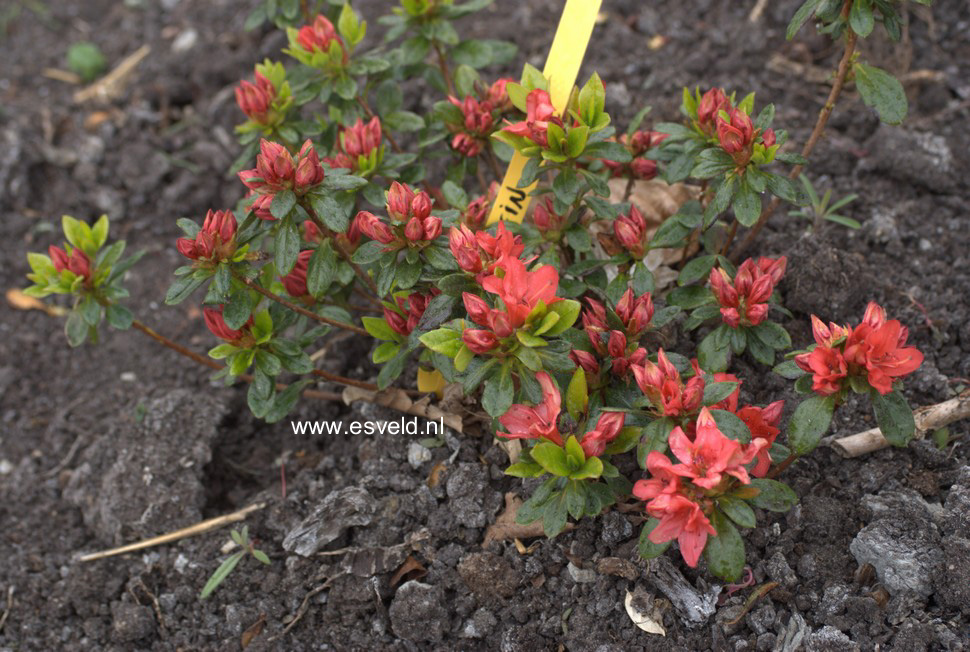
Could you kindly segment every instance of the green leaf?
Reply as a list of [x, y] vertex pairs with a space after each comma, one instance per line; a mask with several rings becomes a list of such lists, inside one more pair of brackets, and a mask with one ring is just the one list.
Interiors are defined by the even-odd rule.
[[505, 414], [512, 405], [514, 398], [514, 387], [511, 375], [507, 366], [504, 366], [500, 373], [494, 376], [485, 382], [485, 387], [482, 398], [482, 406], [490, 416], [497, 418]]
[[367, 186], [369, 182], [365, 178], [346, 174], [333, 174], [325, 177], [323, 187], [329, 190], [340, 191], [353, 191]]
[[298, 258], [301, 241], [298, 228], [293, 220], [287, 219], [280, 223], [275, 239], [274, 260], [277, 272], [284, 276], [292, 270]]
[[422, 334], [419, 339], [426, 347], [438, 353], [454, 358], [463, 344], [459, 333], [450, 329], [441, 328]]
[[872, 0], [854, 0], [850, 12], [849, 21], [850, 26], [855, 33], [864, 38], [870, 35], [874, 27], [875, 22], [873, 13]]
[[742, 226], [749, 227], [753, 225], [757, 221], [760, 216], [762, 208], [761, 196], [746, 182], [741, 184], [739, 189], [734, 198], [733, 207], [736, 219]]
[[885, 395], [880, 395], [877, 390], [871, 389], [871, 397], [876, 421], [885, 438], [893, 445], [899, 447], [905, 447], [914, 436], [916, 427], [913, 413], [903, 395], [897, 390]]
[[706, 255], [692, 259], [684, 266], [679, 275], [677, 281], [678, 285], [687, 285], [708, 277], [711, 270], [717, 261], [717, 255]]
[[[467, 395], [474, 391], [483, 380], [487, 376], [492, 372], [493, 367], [499, 363], [498, 358], [490, 358], [484, 361], [479, 359], [475, 360], [475, 364], [470, 364], [467, 373], [462, 381], [464, 393]], [[458, 368], [457, 360], [456, 362], [456, 368]], [[458, 371], [464, 371], [459, 368]]]
[[719, 409], [713, 409], [709, 412], [722, 433], [731, 439], [738, 441], [743, 444], [748, 444], [751, 439], [751, 433], [749, 428], [746, 423], [735, 414], [727, 410]]
[[585, 372], [581, 367], [577, 367], [573, 375], [567, 388], [565, 404], [569, 414], [575, 421], [579, 422], [585, 413], [589, 398]]
[[589, 457], [578, 470], [574, 471], [569, 474], [570, 479], [575, 480], [582, 480], [595, 478], [599, 478], [603, 473], [604, 466], [602, 461], [597, 457]]
[[721, 402], [730, 396], [739, 386], [739, 382], [729, 381], [715, 382], [706, 384], [703, 392], [702, 405], [709, 406]]
[[704, 551], [711, 572], [718, 577], [729, 582], [735, 582], [741, 577], [745, 564], [745, 552], [743, 542], [737, 530], [727, 517], [719, 510], [715, 509], [712, 515], [711, 523], [719, 535], [708, 538]]
[[337, 255], [331, 246], [329, 238], [313, 253], [308, 264], [306, 279], [307, 289], [314, 298], [321, 298], [326, 292], [336, 276], [338, 259]]
[[212, 278], [205, 298], [203, 302], [207, 304], [225, 304], [229, 299], [229, 294], [231, 282], [231, 274], [229, 265], [224, 263], [218, 265]]
[[758, 495], [748, 500], [749, 503], [761, 509], [776, 512], [787, 512], [798, 502], [798, 498], [794, 491], [787, 485], [781, 482], [765, 478], [754, 478], [749, 485], [761, 491]]
[[660, 556], [669, 548], [671, 541], [669, 541], [659, 544], [654, 543], [649, 540], [649, 535], [659, 524], [659, 520], [655, 518], [651, 517], [644, 524], [639, 537], [638, 544], [638, 551], [641, 557], [646, 560], [653, 559]]
[[253, 304], [252, 297], [249, 291], [244, 287], [235, 290], [230, 294], [228, 302], [224, 305], [223, 314], [224, 321], [229, 328], [238, 329], [242, 327], [248, 320], [252, 312]]
[[742, 527], [749, 528], [754, 528], [756, 525], [756, 518], [754, 512], [746, 502], [738, 498], [727, 495], [719, 497], [717, 501], [718, 506], [733, 522]]
[[478, 287], [473, 278], [464, 273], [456, 273], [445, 276], [437, 282], [437, 286], [443, 293], [457, 297], [462, 295], [462, 293], [467, 291], [474, 292]]
[[787, 433], [788, 441], [793, 451], [799, 455], [805, 455], [814, 449], [818, 444], [823, 434], [828, 430], [831, 423], [835, 403], [833, 397], [811, 396], [800, 403], [793, 414], [788, 426]]
[[791, 40], [794, 36], [809, 19], [813, 15], [816, 10], [825, 0], [806, 0], [796, 12], [789, 24], [786, 31], [786, 39]]
[[69, 314], [65, 324], [65, 332], [68, 342], [71, 347], [76, 347], [82, 345], [87, 338], [89, 328], [84, 319], [78, 310], [72, 310]]
[[372, 355], [372, 361], [376, 364], [382, 364], [391, 359], [399, 353], [402, 346], [396, 342], [386, 341], [380, 344], [375, 350]]
[[892, 125], [900, 124], [906, 117], [908, 110], [908, 101], [902, 85], [897, 79], [888, 73], [876, 67], [861, 63], [856, 63], [853, 67], [855, 73], [856, 85], [865, 104], [875, 109], [882, 121]]
[[398, 340], [398, 335], [387, 323], [383, 317], [377, 317], [365, 316], [360, 319], [366, 331], [374, 337], [381, 340]]
[[109, 325], [114, 328], [120, 330], [125, 330], [129, 328], [133, 322], [133, 316], [130, 310], [125, 307], [118, 304], [110, 304], [106, 310], [106, 318]]
[[728, 327], [723, 324], [703, 338], [697, 350], [698, 362], [702, 369], [709, 372], [723, 372], [727, 369], [730, 350], [729, 339], [721, 336]]
[[715, 301], [715, 296], [708, 288], [700, 286], [685, 286], [672, 289], [666, 298], [668, 304], [677, 306], [685, 310], [691, 310]]
[[567, 512], [567, 500], [564, 492], [561, 492], [547, 502], [542, 514], [543, 530], [547, 537], [553, 538], [559, 534], [565, 527], [568, 515]]
[[244, 550], [235, 553], [223, 561], [204, 586], [199, 597], [203, 600], [207, 599], [234, 569], [245, 554]]
[[557, 336], [572, 326], [578, 318], [581, 310], [581, 305], [578, 301], [570, 299], [564, 299], [554, 303], [549, 306], [548, 310], [559, 315], [559, 319], [551, 328], [544, 332], [544, 335], [551, 337]]
[[533, 462], [525, 462], [521, 461], [511, 465], [505, 470], [505, 474], [510, 476], [522, 478], [529, 478], [538, 477], [542, 475], [546, 472], [540, 464]]
[[[333, 193], [309, 194], [305, 197], [309, 199], [312, 210], [327, 227], [336, 232], [345, 232], [350, 225], [350, 215], [354, 207], [354, 194], [346, 192], [336, 192]], [[358, 261], [355, 257], [355, 262], [372, 262], [370, 261]], [[385, 246], [377, 243], [381, 249]], [[365, 247], [369, 243], [365, 243], [361, 248]]]
[[184, 300], [194, 292], [207, 279], [204, 277], [198, 277], [194, 274], [191, 274], [183, 276], [177, 277], [170, 286], [166, 294], [165, 303], [169, 305], [174, 305], [179, 303]]
[[270, 210], [272, 216], [278, 220], [284, 219], [294, 207], [297, 201], [295, 193], [290, 190], [281, 190], [275, 194], [271, 203]]
[[794, 380], [806, 375], [806, 372], [797, 366], [793, 360], [788, 360], [775, 366], [772, 371], [786, 379]]
[[792, 344], [790, 336], [784, 328], [775, 322], [765, 321], [758, 325], [748, 329], [749, 334], [753, 333], [766, 345], [776, 351], [781, 351], [790, 348]]

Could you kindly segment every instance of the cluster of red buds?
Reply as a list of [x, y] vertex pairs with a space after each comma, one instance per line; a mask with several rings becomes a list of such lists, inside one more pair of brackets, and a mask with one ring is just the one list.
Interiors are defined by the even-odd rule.
[[767, 316], [769, 308], [768, 303], [776, 286], [784, 275], [787, 264], [787, 258], [783, 256], [777, 259], [766, 258], [748, 259], [741, 264], [733, 280], [729, 276], [726, 271], [720, 268], [712, 269], [709, 282], [719, 304], [723, 322], [733, 329], [759, 325]]
[[217, 307], [204, 307], [203, 312], [204, 320], [207, 327], [212, 333], [221, 339], [245, 348], [245, 340], [248, 335], [246, 330], [253, 322], [252, 318], [244, 325], [242, 329], [232, 329], [224, 322], [223, 312], [224, 306], [220, 305]]
[[66, 270], [88, 281], [91, 277], [91, 267], [90, 260], [86, 254], [78, 248], [71, 248], [69, 255], [64, 249], [51, 245], [48, 250], [48, 254], [55, 269], [58, 273]]
[[176, 247], [181, 254], [192, 260], [217, 263], [232, 259], [236, 249], [234, 240], [237, 227], [236, 219], [231, 211], [216, 211], [208, 210], [202, 227], [193, 239], [187, 238], [179, 238], [176, 243]]
[[717, 129], [717, 121], [721, 111], [729, 112], [732, 108], [731, 101], [721, 88], [712, 88], [703, 95], [698, 105], [697, 112], [697, 126], [704, 133], [710, 137], [714, 137]]
[[548, 92], [541, 89], [530, 90], [526, 100], [527, 110], [526, 120], [509, 124], [501, 130], [513, 135], [523, 137], [541, 147], [546, 147], [548, 143], [547, 129], [550, 122], [562, 126], [562, 120], [555, 116], [556, 112]]
[[514, 80], [504, 78], [496, 81], [489, 87], [483, 100], [469, 95], [462, 100], [450, 95], [448, 99], [461, 113], [462, 119], [460, 124], [448, 124], [449, 129], [455, 133], [450, 144], [454, 150], [469, 158], [477, 156], [486, 144], [495, 124], [496, 117], [512, 107], [506, 89], [507, 83]]
[[570, 351], [570, 358], [589, 375], [597, 375], [600, 370], [600, 360], [612, 359], [611, 370], [615, 376], [622, 377], [631, 369], [648, 362], [646, 349], [637, 346], [640, 336], [649, 328], [654, 312], [652, 297], [649, 292], [635, 298], [632, 289], [627, 289], [617, 304], [615, 313], [623, 324], [624, 330], [611, 329], [608, 325], [606, 309], [602, 303], [592, 298], [587, 298], [587, 306], [582, 315], [583, 327], [597, 355], [578, 349]]
[[[360, 244], [361, 234], [357, 220], [351, 220], [348, 230], [344, 233], [336, 233], [334, 236], [340, 248], [348, 253], [353, 253]], [[324, 236], [317, 224], [311, 220], [305, 220], [303, 224], [303, 232], [305, 241], [312, 244], [319, 244], [323, 242]]]
[[442, 222], [440, 218], [431, 215], [432, 203], [429, 194], [423, 191], [415, 193], [408, 185], [394, 181], [388, 191], [386, 208], [391, 221], [390, 226], [373, 214], [366, 211], [359, 212], [355, 221], [360, 232], [374, 240], [389, 246], [386, 251], [412, 246], [423, 247], [438, 237], [442, 230]]
[[694, 414], [701, 406], [705, 384], [703, 375], [697, 374], [690, 378], [685, 385], [678, 370], [669, 360], [663, 350], [659, 348], [656, 365], [648, 359], [641, 364], [633, 367], [634, 376], [640, 389], [650, 402], [658, 416], [667, 417], [682, 417]]
[[541, 301], [547, 307], [560, 300], [556, 295], [559, 279], [558, 271], [551, 265], [545, 265], [534, 271], [528, 271], [524, 262], [516, 257], [505, 256], [497, 261], [491, 274], [482, 280], [481, 285], [486, 292], [496, 295], [501, 301], [504, 309], [490, 308], [487, 302], [479, 296], [467, 292], [463, 293], [464, 304], [470, 319], [475, 323], [489, 330], [466, 329], [463, 334], [463, 341], [473, 353], [485, 353], [498, 347], [502, 338], [509, 337], [526, 324], [526, 320]]
[[[564, 442], [558, 426], [558, 422], [561, 409], [561, 394], [549, 374], [543, 371], [535, 375], [543, 392], [542, 402], [534, 406], [518, 404], [512, 406], [499, 420], [507, 432], [496, 432], [497, 436], [510, 439], [545, 440], [562, 447]], [[603, 454], [608, 445], [618, 436], [623, 427], [626, 415], [621, 412], [602, 412], [593, 430], [583, 434], [580, 444], [586, 457], [597, 457]]]
[[296, 43], [306, 52], [311, 54], [319, 52], [334, 55], [334, 48], [338, 49], [342, 63], [346, 64], [348, 55], [345, 47], [332, 22], [322, 15], [317, 15], [311, 24], [301, 27], [298, 31], [296, 37]]
[[392, 330], [406, 338], [417, 326], [432, 298], [441, 292], [434, 287], [428, 294], [414, 292], [406, 297], [399, 296], [395, 298], [397, 310], [385, 306], [383, 312], [385, 320]]
[[235, 95], [238, 106], [249, 119], [258, 124], [268, 124], [271, 120], [270, 112], [277, 94], [276, 89], [270, 80], [258, 71], [255, 71], [255, 83], [243, 80], [235, 90]]
[[324, 179], [324, 171], [317, 153], [309, 139], [303, 145], [295, 158], [283, 145], [263, 139], [260, 143], [260, 152], [257, 156], [256, 168], [239, 172], [238, 177], [256, 198], [251, 208], [260, 219], [271, 221], [275, 219], [270, 210], [273, 199], [278, 191], [291, 190], [298, 195], [302, 195], [321, 183]]
[[731, 156], [739, 167], [746, 166], [754, 154], [756, 144], [762, 148], [769, 148], [776, 144], [775, 132], [769, 128], [762, 131], [754, 126], [750, 116], [742, 108], [733, 106], [729, 97], [720, 88], [714, 88], [707, 91], [702, 97], [698, 105], [696, 127], [709, 138], [716, 140], [723, 151]]
[[485, 228], [487, 218], [492, 204], [497, 196], [499, 188], [499, 183], [494, 181], [490, 183], [487, 195], [478, 197], [470, 201], [465, 208], [460, 222], [471, 230], [476, 232]]
[[610, 170], [612, 177], [633, 178], [643, 180], [649, 180], [656, 177], [658, 170], [656, 161], [644, 157], [648, 150], [657, 146], [667, 138], [668, 134], [644, 130], [638, 130], [629, 139], [626, 134], [621, 135], [618, 142], [626, 147], [632, 157], [632, 161], [628, 163], [620, 163], [606, 159], [602, 159], [603, 164]]
[[635, 259], [641, 259], [645, 256], [649, 239], [646, 221], [636, 206], [631, 204], [631, 208], [628, 214], [618, 216], [614, 221], [614, 235], [619, 244]]
[[890, 393], [894, 381], [913, 372], [922, 364], [924, 356], [916, 347], [905, 347], [909, 330], [897, 320], [887, 320], [885, 310], [874, 302], [870, 302], [861, 323], [853, 328], [832, 323], [827, 326], [816, 316], [812, 316], [813, 334], [817, 344], [812, 351], [796, 355], [795, 362], [801, 369], [812, 374], [812, 390], [823, 396], [842, 394], [849, 388], [852, 377], [862, 379], [882, 395]]
[[466, 272], [476, 275], [476, 279], [480, 284], [485, 277], [493, 273], [500, 260], [507, 258], [517, 258], [524, 252], [524, 245], [520, 236], [515, 235], [506, 229], [504, 222], [499, 222], [494, 236], [483, 230], [474, 232], [465, 225], [454, 226], [449, 233], [449, 247], [460, 268]]
[[647, 502], [646, 512], [660, 522], [647, 537], [656, 545], [677, 539], [683, 560], [690, 566], [695, 568], [709, 536], [717, 536], [717, 532], [711, 524], [709, 516], [714, 504], [713, 497], [724, 494], [735, 484], [750, 484], [751, 478], [745, 466], [770, 447], [769, 441], [752, 433], [751, 443], [744, 445], [721, 432], [708, 408], [702, 408], [696, 420], [694, 438], [690, 439], [682, 428], [676, 426], [668, 438], [670, 450], [679, 462], [675, 464], [664, 454], [654, 450], [647, 456], [646, 465], [651, 478], [640, 480], [634, 485], [633, 493], [636, 497]]
[[365, 124], [362, 119], [358, 119], [353, 125], [341, 128], [338, 140], [338, 150], [334, 157], [323, 159], [333, 168], [347, 168], [357, 175], [366, 177], [375, 171], [383, 159], [384, 149], [382, 142], [382, 128], [379, 117], [375, 116]]
[[561, 216], [555, 212], [552, 198], [548, 196], [544, 200], [537, 203], [534, 209], [532, 217], [535, 226], [544, 239], [554, 242], [560, 240], [566, 220], [566, 216]]

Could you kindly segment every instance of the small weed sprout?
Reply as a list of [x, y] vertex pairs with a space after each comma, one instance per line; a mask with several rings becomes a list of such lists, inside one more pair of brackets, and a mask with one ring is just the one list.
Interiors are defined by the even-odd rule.
[[809, 200], [809, 205], [804, 207], [799, 210], [790, 212], [789, 215], [808, 219], [813, 221], [813, 231], [818, 231], [825, 220], [836, 223], [851, 229], [861, 229], [861, 224], [856, 220], [840, 214], [836, 212], [858, 198], [857, 194], [850, 194], [832, 203], [832, 189], [827, 189], [821, 198], [811, 182], [806, 175], [802, 174], [799, 179]]
[[206, 583], [200, 594], [200, 599], [204, 600], [210, 596], [235, 568], [243, 557], [250, 554], [263, 564], [270, 565], [270, 560], [264, 552], [255, 548], [255, 543], [248, 538], [248, 526], [244, 526], [241, 531], [231, 530], [231, 539], [240, 546], [240, 550], [236, 552], [224, 560]]

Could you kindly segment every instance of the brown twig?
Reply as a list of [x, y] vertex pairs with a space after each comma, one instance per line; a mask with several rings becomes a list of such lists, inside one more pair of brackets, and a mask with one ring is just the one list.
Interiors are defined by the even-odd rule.
[[450, 96], [457, 96], [455, 88], [449, 70], [446, 58], [439, 42], [433, 39], [432, 43], [437, 55], [440, 69], [444, 78]]
[[136, 319], [131, 323], [133, 327], [142, 332], [163, 345], [196, 362], [203, 365], [216, 370], [221, 370], [223, 366], [211, 359], [195, 352], [168, 338], [158, 333], [140, 321]]
[[0, 617], [0, 632], [3, 632], [10, 613], [13, 606], [13, 599], [15, 587], [11, 585], [7, 591], [7, 595], [6, 606], [3, 613]]
[[735, 219], [730, 226], [728, 231], [726, 240], [720, 251], [720, 255], [726, 255], [736, 235], [739, 226], [739, 222]]
[[[857, 36], [848, 26], [844, 53], [839, 63], [835, 79], [826, 102], [821, 109], [815, 126], [801, 153], [802, 158], [808, 159], [821, 136], [829, 118], [840, 96], [849, 73], [851, 63], [856, 46]], [[762, 212], [758, 220], [747, 234], [745, 238], [731, 257], [732, 262], [737, 262], [746, 249], [751, 245], [781, 202], [778, 197], [774, 197], [768, 205]], [[798, 163], [787, 176], [794, 181], [804, 169], [804, 165]], [[851, 0], [847, 0], [844, 6], [845, 13], [851, 4]]]
[[631, 175], [628, 179], [624, 190], [623, 197], [622, 201], [625, 202], [629, 201], [635, 182], [635, 178]]
[[264, 508], [267, 503], [257, 503], [229, 514], [205, 520], [190, 526], [165, 534], [111, 549], [81, 556], [78, 560], [82, 562], [92, 561], [172, 542], [213, 530], [228, 524], [244, 520], [248, 514]]
[[315, 313], [292, 302], [264, 288], [258, 283], [253, 280], [240, 275], [233, 275], [239, 280], [255, 291], [271, 300], [280, 304], [291, 310], [318, 322], [363, 335], [368, 335], [367, 331], [360, 327], [335, 320], [329, 318]]
[[310, 590], [304, 597], [298, 610], [284, 630], [279, 634], [270, 639], [270, 641], [275, 641], [289, 633], [296, 625], [306, 613], [309, 607], [310, 600], [318, 594], [330, 587], [335, 580], [347, 573], [342, 573], [328, 579], [322, 584]]
[[769, 479], [774, 479], [790, 466], [798, 457], [798, 455], [792, 452], [789, 456], [768, 473], [766, 477]]
[[[970, 418], [970, 389], [955, 397], [938, 404], [919, 408], [913, 412], [916, 425], [916, 431], [915, 438], [920, 439], [927, 432], [941, 428], [961, 419]], [[890, 446], [889, 442], [885, 438], [878, 427], [831, 441], [831, 446], [841, 455], [848, 458], [860, 456]]]
[[[376, 115], [364, 99], [359, 94], [355, 99], [358, 104], [362, 108], [369, 119], [374, 117]], [[397, 153], [404, 152], [400, 146], [389, 132], [387, 129], [382, 129], [382, 133], [391, 145], [393, 150]]]

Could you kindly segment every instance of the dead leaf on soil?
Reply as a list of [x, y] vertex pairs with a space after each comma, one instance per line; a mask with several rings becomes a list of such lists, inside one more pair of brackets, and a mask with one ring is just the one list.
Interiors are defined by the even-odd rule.
[[59, 317], [66, 315], [68, 311], [64, 307], [49, 305], [39, 299], [26, 294], [19, 289], [13, 288], [6, 291], [6, 301], [14, 308], [20, 310], [39, 310], [44, 312], [50, 316]]
[[463, 423], [460, 415], [445, 412], [436, 405], [431, 405], [431, 396], [425, 396], [416, 401], [412, 400], [404, 390], [396, 388], [391, 388], [377, 392], [356, 387], [348, 386], [342, 392], [343, 401], [348, 405], [357, 400], [363, 400], [396, 410], [403, 413], [424, 418], [433, 421], [441, 420], [445, 425], [459, 433], [463, 433]]
[[416, 559], [410, 554], [405, 561], [395, 573], [390, 580], [390, 586], [395, 587], [406, 578], [408, 581], [419, 579], [427, 575], [427, 569]]
[[131, 74], [138, 65], [149, 54], [150, 48], [147, 44], [143, 46], [120, 62], [114, 69], [92, 84], [76, 92], [73, 97], [74, 103], [82, 103], [94, 99], [105, 101], [113, 100], [121, 95]]
[[261, 612], [259, 619], [242, 633], [241, 638], [241, 645], [242, 649], [246, 649], [251, 644], [253, 639], [261, 634], [266, 622], [266, 614]]
[[[518, 509], [525, 502], [513, 492], [507, 492], [505, 496], [505, 507], [494, 523], [487, 528], [482, 543], [483, 548], [487, 547], [491, 542], [496, 541], [532, 538], [544, 536], [544, 533], [541, 520], [526, 525], [520, 524], [515, 521]], [[575, 526], [571, 523], [567, 523], [564, 532], [568, 532]]]
[[447, 468], [447, 464], [444, 462], [438, 462], [432, 469], [427, 480], [427, 486], [430, 488], [434, 488], [440, 483], [442, 474]]
[[635, 604], [635, 594], [627, 590], [624, 604], [627, 614], [636, 626], [645, 632], [665, 636], [666, 632], [662, 624], [662, 614], [655, 604], [645, 609], [640, 604], [644, 602], [652, 602], [649, 595], [640, 594]]

